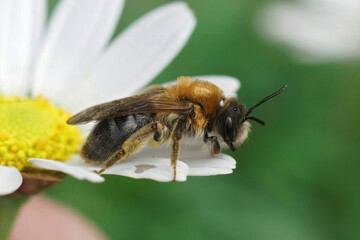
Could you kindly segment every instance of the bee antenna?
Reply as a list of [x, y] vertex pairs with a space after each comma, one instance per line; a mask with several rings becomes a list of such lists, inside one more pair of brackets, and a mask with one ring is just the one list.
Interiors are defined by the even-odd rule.
[[253, 116], [250, 116], [246, 117], [243, 121], [249, 120], [247, 119], [253, 120], [257, 122], [263, 126], [265, 125], [265, 122], [261, 120], [260, 119]]
[[[246, 114], [246, 117], [257, 107], [264, 103], [265, 102], [278, 95], [284, 91], [287, 87], [287, 84], [285, 84], [282, 88], [266, 97], [257, 103], [257, 104], [250, 108], [249, 109]], [[248, 118], [256, 121], [258, 121], [253, 118]]]

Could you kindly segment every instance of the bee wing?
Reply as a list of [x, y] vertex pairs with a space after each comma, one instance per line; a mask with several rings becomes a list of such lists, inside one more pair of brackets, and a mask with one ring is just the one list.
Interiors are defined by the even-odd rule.
[[99, 121], [105, 119], [135, 114], [148, 113], [171, 112], [189, 114], [192, 112], [193, 108], [189, 103], [177, 101], [169, 98], [161, 97], [158, 91], [154, 93], [147, 93], [113, 101], [91, 107], [75, 115], [68, 120], [67, 123], [72, 125], [83, 124], [87, 123], [91, 121]]

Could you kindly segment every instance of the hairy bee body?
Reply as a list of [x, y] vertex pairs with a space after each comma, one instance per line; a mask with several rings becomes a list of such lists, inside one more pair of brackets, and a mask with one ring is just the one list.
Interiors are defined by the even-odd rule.
[[251, 124], [246, 120], [253, 120], [263, 125], [263, 121], [253, 116], [249, 116], [253, 109], [285, 90], [286, 85], [276, 92], [268, 96], [248, 110], [234, 97], [226, 98], [220, 88], [209, 82], [186, 77], [179, 77], [176, 83], [166, 87], [160, 86], [153, 86], [146, 89], [141, 93], [132, 97], [121, 99], [91, 107], [77, 114], [68, 120], [68, 124], [82, 124], [92, 121], [98, 121], [81, 149], [81, 154], [85, 160], [89, 162], [102, 164], [103, 168], [98, 172], [99, 174], [124, 159], [129, 155], [139, 151], [150, 142], [159, 145], [169, 140], [171, 150], [170, 157], [174, 172], [174, 181], [176, 177], [176, 162], [179, 156], [180, 140], [190, 138], [199, 140], [209, 147], [211, 155], [216, 155], [224, 148], [234, 150], [246, 140]]
[[88, 162], [95, 163], [101, 163], [105, 161], [113, 154], [120, 149], [125, 141], [134, 133], [147, 124], [155, 121], [154, 115], [148, 114], [133, 114], [133, 115], [117, 117], [115, 118], [105, 119], [98, 122], [89, 135], [86, 141], [81, 150], [81, 154], [84, 159]]
[[[156, 136], [152, 136], [149, 140], [153, 146], [162, 144], [169, 141], [170, 133], [173, 129], [174, 122], [177, 116], [172, 116], [169, 114], [160, 115], [148, 114], [132, 114], [134, 115], [125, 116], [102, 120], [93, 128], [81, 150], [81, 155], [87, 162], [100, 164], [104, 162], [116, 152], [122, 148], [125, 141], [141, 128], [150, 123], [161, 122], [166, 129], [160, 144]], [[185, 141], [190, 145], [200, 145], [204, 137], [204, 131], [196, 132], [192, 125], [187, 125], [184, 134]]]
[[[194, 114], [186, 114], [170, 112], [162, 112], [150, 114], [135, 114], [106, 119], [99, 121], [90, 134], [81, 150], [81, 155], [87, 162], [96, 163], [100, 163], [106, 161], [109, 157], [122, 148], [125, 141], [133, 134], [146, 125], [152, 122], [160, 122], [165, 130], [162, 135], [161, 143], [165, 142], [170, 139], [170, 134], [180, 118], [184, 117], [184, 137], [191, 138], [198, 137], [203, 138], [204, 130], [209, 120], [215, 116], [218, 109], [220, 101], [224, 98], [222, 91], [214, 85], [208, 82], [196, 80], [189, 78], [184, 78], [176, 84], [165, 88], [156, 86], [157, 89], [162, 89], [161, 98], [175, 99], [180, 102], [193, 105]], [[143, 93], [152, 92], [153, 86], [149, 89], [145, 89]], [[154, 141], [158, 142], [155, 135]]]

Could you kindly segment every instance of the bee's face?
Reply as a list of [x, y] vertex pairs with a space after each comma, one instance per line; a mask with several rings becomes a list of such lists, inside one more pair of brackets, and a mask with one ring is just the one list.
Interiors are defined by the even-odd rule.
[[262, 125], [266, 125], [263, 121], [256, 117], [250, 115], [255, 108], [261, 105], [276, 96], [283, 92], [287, 87], [285, 84], [282, 88], [266, 97], [260, 101], [248, 110], [246, 110], [245, 106], [241, 103], [235, 98], [230, 98], [225, 100], [224, 104], [221, 105], [217, 115], [215, 123], [215, 127], [218, 133], [223, 139], [224, 143], [228, 145], [230, 149], [234, 151], [238, 147], [245, 141], [248, 135], [250, 128], [250, 124], [245, 120], [252, 120]]
[[217, 117], [216, 123], [216, 127], [219, 133], [223, 140], [230, 149], [234, 151], [238, 147], [244, 142], [247, 137], [248, 133], [250, 129], [250, 123], [245, 121], [246, 113], [247, 112], [245, 106], [239, 102], [236, 98], [231, 98], [226, 100], [225, 101], [223, 106], [219, 111]]

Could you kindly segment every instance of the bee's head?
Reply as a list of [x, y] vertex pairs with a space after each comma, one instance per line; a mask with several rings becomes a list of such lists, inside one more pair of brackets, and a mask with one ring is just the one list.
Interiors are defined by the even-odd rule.
[[233, 151], [243, 143], [246, 139], [248, 135], [250, 128], [250, 123], [246, 120], [253, 120], [262, 125], [266, 125], [263, 121], [253, 116], [250, 116], [250, 113], [257, 107], [263, 103], [276, 96], [282, 92], [286, 89], [287, 85], [284, 85], [281, 89], [263, 99], [255, 105], [247, 110], [246, 111], [246, 107], [235, 98], [228, 98], [222, 103], [218, 112], [215, 124], [218, 131], [220, 135], [223, 139], [226, 144]]

